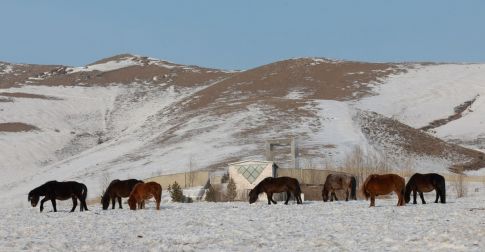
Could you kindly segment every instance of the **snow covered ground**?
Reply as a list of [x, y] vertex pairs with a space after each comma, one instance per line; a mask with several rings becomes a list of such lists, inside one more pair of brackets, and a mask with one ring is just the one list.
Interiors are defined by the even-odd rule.
[[[152, 201], [148, 205], [148, 209], [133, 211], [127, 209], [102, 211], [99, 205], [89, 205], [91, 211], [68, 213], [71, 202], [67, 201], [57, 205], [60, 212], [50, 212], [52, 208], [49, 202], [46, 206], [46, 212], [40, 214], [38, 208], [8, 208], [0, 209], [0, 251], [32, 250], [47, 251], [135, 251], [287, 251], [483, 251], [485, 244], [485, 196], [482, 190], [460, 199], [448, 197], [448, 204], [432, 203], [396, 207], [396, 197], [375, 200], [377, 207], [369, 208], [369, 202], [360, 200], [347, 202], [306, 202], [302, 205], [291, 204], [287, 206], [281, 203], [269, 206], [260, 201], [252, 205], [244, 202], [228, 203], [195, 203], [189, 204], [163, 203], [160, 211], [155, 210]], [[430, 203], [434, 198], [434, 193], [425, 196]]]

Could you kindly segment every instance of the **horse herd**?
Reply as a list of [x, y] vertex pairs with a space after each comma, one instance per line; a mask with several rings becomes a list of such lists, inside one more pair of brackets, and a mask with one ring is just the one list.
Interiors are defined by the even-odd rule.
[[[368, 176], [362, 185], [361, 190], [366, 199], [370, 199], [370, 207], [375, 206], [375, 197], [382, 195], [386, 195], [394, 192], [398, 197], [397, 206], [402, 206], [410, 202], [412, 191], [413, 195], [413, 204], [417, 204], [416, 198], [418, 193], [423, 204], [427, 204], [424, 199], [423, 192], [436, 191], [436, 202], [446, 203], [445, 177], [435, 173], [423, 174], [415, 173], [405, 185], [405, 178], [395, 174], [373, 174]], [[101, 198], [102, 210], [108, 209], [111, 200], [113, 210], [118, 200], [120, 210], [122, 208], [121, 199], [128, 197], [128, 204], [131, 210], [144, 209], [145, 201], [153, 197], [156, 202], [156, 210], [160, 209], [162, 189], [161, 185], [155, 182], [145, 182], [135, 179], [121, 180], [115, 179], [109, 185]], [[42, 213], [44, 202], [51, 200], [54, 211], [56, 213], [56, 200], [66, 200], [71, 198], [73, 202], [72, 213], [77, 206], [77, 200], [80, 200], [80, 211], [88, 210], [86, 204], [87, 188], [84, 184], [73, 181], [62, 182], [54, 181], [49, 181], [29, 192], [28, 199], [33, 207], [37, 205], [40, 197], [44, 196], [39, 207]], [[302, 204], [300, 184], [297, 179], [289, 177], [266, 177], [249, 192], [249, 203], [251, 204], [257, 201], [259, 194], [266, 192], [268, 204], [276, 204], [272, 197], [274, 193], [287, 192], [285, 204], [287, 204], [292, 194], [298, 204]], [[338, 200], [335, 191], [344, 190], [346, 194], [346, 201], [350, 199], [356, 200], [357, 189], [357, 181], [354, 176], [346, 174], [328, 174], [322, 190], [322, 197], [324, 202]]]

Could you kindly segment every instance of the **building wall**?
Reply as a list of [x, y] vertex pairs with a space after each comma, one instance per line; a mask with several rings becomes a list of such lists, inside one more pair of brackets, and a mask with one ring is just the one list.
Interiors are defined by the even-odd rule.
[[260, 182], [265, 178], [268, 177], [272, 177], [273, 175], [273, 163], [268, 163], [264, 169], [261, 173], [253, 183], [251, 183], [242, 175], [237, 171], [237, 165], [233, 165], [229, 166], [228, 173], [229, 171], [229, 176], [233, 179], [236, 185], [237, 196], [237, 200], [246, 200], [249, 192], [252, 189]]
[[195, 172], [180, 173], [174, 174], [162, 175], [150, 178], [144, 179], [145, 182], [153, 181], [159, 183], [162, 187], [165, 190], [176, 181], [183, 188], [205, 186], [209, 180], [209, 171], [193, 171]]

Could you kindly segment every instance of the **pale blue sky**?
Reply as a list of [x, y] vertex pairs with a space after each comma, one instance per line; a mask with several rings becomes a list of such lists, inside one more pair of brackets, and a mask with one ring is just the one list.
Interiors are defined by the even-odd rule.
[[474, 0], [462, 1], [435, 0], [323, 1], [231, 1], [227, 0], [213, 1], [101, 1], [41, 1], [1, 0], [0, 5], [0, 61], [23, 63], [84, 65], [102, 58], [125, 52], [149, 56], [184, 64], [191, 64], [224, 69], [246, 69], [286, 58], [312, 56], [378, 62], [424, 61], [457, 62], [485, 62], [485, 1]]

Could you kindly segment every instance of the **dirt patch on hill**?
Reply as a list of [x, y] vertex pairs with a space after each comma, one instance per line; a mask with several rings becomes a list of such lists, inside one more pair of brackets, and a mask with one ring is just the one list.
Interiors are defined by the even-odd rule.
[[38, 128], [32, 125], [27, 124], [19, 122], [13, 122], [9, 123], [0, 123], [0, 132], [25, 132], [30, 131], [39, 130]]
[[463, 113], [464, 112], [468, 109], [469, 109], [479, 96], [480, 95], [476, 95], [473, 99], [469, 101], [465, 101], [465, 102], [459, 105], [454, 108], [454, 114], [449, 116], [446, 118], [435, 120], [430, 123], [426, 126], [425, 126], [419, 129], [426, 131], [427, 131], [431, 129], [437, 128], [457, 119], [461, 118]]
[[[371, 93], [370, 83], [378, 83], [381, 78], [404, 71], [403, 65], [393, 64], [351, 62], [336, 62], [319, 59], [293, 59], [274, 63], [235, 74], [220, 82], [198, 93], [198, 99], [191, 102], [190, 107], [194, 108], [207, 106], [217, 100], [223, 99], [229, 96], [248, 97], [255, 99], [264, 99], [272, 97], [291, 99], [313, 99], [346, 100], [356, 99]], [[296, 97], [292, 97], [292, 91]]]
[[150, 59], [146, 57], [135, 56], [127, 54], [123, 54], [100, 60], [88, 65], [100, 64], [125, 60], [135, 61], [136, 65], [129, 66], [109, 71], [101, 71], [95, 70], [89, 71], [79, 70], [75, 71], [67, 66], [50, 66], [28, 65], [11, 65], [13, 69], [11, 73], [0, 76], [0, 88], [6, 88], [16, 86], [23, 84], [52, 86], [103, 86], [115, 84], [128, 84], [135, 83], [171, 85], [184, 86], [205, 85], [210, 82], [226, 77], [232, 74], [218, 70], [193, 66], [188, 66], [175, 64], [159, 60]]
[[374, 112], [361, 112], [362, 124], [362, 130], [366, 137], [372, 141], [379, 142], [384, 146], [388, 145], [390, 141], [392, 145], [398, 146], [407, 153], [424, 156], [428, 156], [442, 158], [453, 162], [452, 166], [448, 167], [451, 171], [466, 170], [475, 170], [485, 166], [485, 153], [460, 146], [456, 144], [448, 143], [438, 138], [432, 136], [418, 129], [413, 128], [393, 119], [385, 117]]
[[56, 100], [61, 100], [60, 98], [49, 96], [40, 95], [36, 94], [24, 93], [20, 92], [16, 92], [10, 93], [0, 92], [0, 96], [12, 97], [19, 98], [28, 98], [37, 99]]
[[10, 73], [6, 74], [0, 76], [0, 88], [7, 88], [20, 85], [21, 84], [29, 83], [31, 77], [41, 75], [47, 72], [53, 71], [57, 69], [62, 66], [48, 65], [31, 65], [15, 64], [11, 64], [12, 70]]

